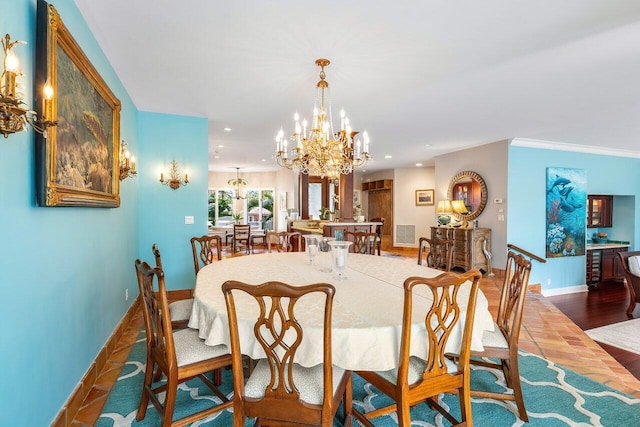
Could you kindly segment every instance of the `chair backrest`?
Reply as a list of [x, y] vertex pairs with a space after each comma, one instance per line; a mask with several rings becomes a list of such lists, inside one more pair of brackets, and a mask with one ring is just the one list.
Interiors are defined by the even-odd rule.
[[302, 251], [302, 236], [300, 232], [273, 232], [271, 231], [266, 233], [267, 247], [268, 252], [272, 252], [272, 248], [279, 252], [287, 252]]
[[507, 260], [503, 285], [501, 292], [501, 297], [498, 310], [496, 323], [509, 343], [510, 347], [513, 345], [516, 350], [519, 337], [524, 310], [524, 306], [531, 267], [531, 262], [521, 254], [509, 251], [507, 255]]
[[381, 222], [382, 224], [376, 226], [376, 228], [375, 232], [380, 239], [381, 239], [383, 227], [384, 227], [385, 219], [382, 217], [377, 217], [375, 218], [371, 218], [370, 221], [373, 222]]
[[195, 273], [197, 276], [199, 269], [211, 263], [216, 259], [219, 261], [222, 259], [221, 250], [222, 245], [220, 236], [215, 235], [204, 235], [200, 237], [193, 237], [190, 239], [192, 251]]
[[376, 233], [369, 233], [361, 231], [344, 231], [344, 239], [347, 241], [352, 241], [353, 243], [350, 248], [353, 253], [368, 254], [375, 255], [375, 250], [379, 241], [379, 239]]
[[152, 245], [152, 251], [154, 255], [155, 259], [156, 267], [163, 269], [161, 255], [158, 245], [154, 242]]
[[[169, 307], [163, 270], [159, 267], [153, 268], [139, 259], [135, 261], [135, 265], [141, 300], [147, 341], [147, 350], [156, 360], [163, 359], [170, 369], [177, 368], [177, 364], [173, 336], [173, 331], [169, 314]], [[158, 292], [154, 294], [154, 281], [157, 281]], [[163, 317], [163, 313], [168, 314]]]
[[622, 265], [624, 270], [628, 288], [632, 299], [631, 303], [640, 300], [640, 275], [636, 274], [631, 271], [629, 258], [633, 257], [640, 256], [640, 251], [631, 251], [629, 252], [618, 252], [618, 256], [620, 257]]
[[251, 226], [248, 224], [234, 224], [233, 228], [234, 238], [235, 240], [239, 241], [244, 240], [248, 240], [250, 236], [251, 232]]
[[[274, 415], [276, 411], [289, 419], [310, 420], [309, 410], [315, 413], [319, 410], [300, 400], [299, 387], [305, 387], [301, 384], [294, 384], [293, 370], [298, 348], [303, 339], [303, 330], [295, 315], [295, 305], [304, 296], [315, 293], [320, 297], [324, 296], [323, 343], [318, 343], [318, 352], [322, 347], [323, 357], [324, 395], [321, 411], [330, 411], [332, 404], [333, 389], [331, 347], [331, 328], [332, 306], [335, 289], [331, 284], [321, 283], [304, 286], [293, 286], [280, 282], [269, 282], [258, 285], [252, 285], [235, 281], [226, 281], [222, 286], [227, 308], [230, 330], [231, 352], [233, 359], [234, 392], [236, 397], [240, 396], [239, 402], [243, 407], [243, 411], [247, 416], [254, 417], [264, 414]], [[238, 323], [234, 294], [246, 304], [244, 292], [254, 298], [260, 312], [252, 329], [257, 340], [263, 349], [270, 368], [271, 376], [263, 398], [259, 399], [249, 399], [245, 397]]]
[[437, 237], [433, 239], [421, 237], [419, 240], [418, 264], [422, 265], [424, 253], [428, 247], [428, 252], [426, 256], [426, 263], [429, 267], [445, 271], [450, 271], [453, 260], [453, 241], [448, 239], [441, 239]]
[[[459, 372], [468, 374], [471, 340], [478, 289], [482, 276], [480, 270], [472, 270], [466, 273], [460, 274], [446, 272], [433, 278], [415, 277], [408, 277], [404, 283], [404, 304], [400, 354], [398, 374], [398, 390], [408, 386], [408, 377], [413, 317], [413, 295], [416, 288], [426, 287], [433, 300], [424, 318], [424, 322], [428, 335], [428, 356], [422, 377], [424, 380], [453, 373], [448, 371], [445, 354], [448, 339], [461, 319], [462, 310], [460, 298], [467, 303], [465, 322], [462, 332], [461, 348], [454, 351], [460, 355]], [[464, 300], [460, 292], [464, 284], [470, 281], [468, 299]]]

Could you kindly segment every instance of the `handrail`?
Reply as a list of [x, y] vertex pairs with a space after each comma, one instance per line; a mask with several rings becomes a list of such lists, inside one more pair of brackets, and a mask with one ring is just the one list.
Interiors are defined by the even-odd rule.
[[546, 260], [540, 257], [539, 257], [532, 253], [520, 248], [519, 247], [512, 244], [507, 244], [507, 248], [515, 250], [541, 263], [546, 263]]

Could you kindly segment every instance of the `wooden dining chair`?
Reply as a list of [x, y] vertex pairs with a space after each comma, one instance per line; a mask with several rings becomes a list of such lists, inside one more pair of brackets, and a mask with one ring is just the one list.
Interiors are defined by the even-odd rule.
[[[470, 396], [470, 375], [469, 361], [471, 340], [478, 288], [482, 275], [478, 269], [461, 274], [446, 272], [433, 278], [409, 277], [404, 281], [404, 304], [398, 369], [383, 372], [357, 371], [358, 375], [395, 401], [392, 405], [364, 413], [354, 409], [353, 414], [357, 420], [366, 426], [372, 426], [371, 419], [396, 411], [399, 427], [407, 427], [411, 425], [410, 408], [425, 401], [454, 425], [473, 426]], [[433, 299], [421, 325], [428, 335], [428, 358], [424, 360], [410, 354], [412, 333], [414, 333], [413, 308], [413, 292], [426, 292]], [[460, 401], [460, 420], [456, 420], [437, 400], [438, 395], [447, 392], [457, 393]], [[462, 338], [458, 358], [454, 361], [446, 356], [446, 347], [448, 339], [456, 327], [462, 328]], [[462, 286], [469, 286], [469, 295], [465, 314], [458, 298]], [[462, 317], [465, 321], [464, 325], [458, 325]]]
[[376, 233], [371, 233], [360, 231], [344, 231], [344, 239], [348, 241], [352, 241], [353, 243], [350, 248], [353, 253], [367, 254], [371, 255], [375, 255], [378, 244], [378, 238]]
[[418, 264], [422, 266], [426, 256], [426, 266], [444, 271], [450, 271], [453, 263], [453, 242], [452, 240], [436, 238], [432, 239], [423, 237], [419, 237], [418, 260]]
[[[256, 425], [282, 426], [304, 425], [309, 426], [331, 426], [342, 399], [344, 404], [344, 425], [351, 426], [352, 387], [351, 372], [332, 365], [331, 324], [333, 300], [335, 289], [332, 285], [323, 283], [304, 286], [291, 286], [281, 282], [269, 282], [259, 285], [252, 285], [235, 281], [226, 281], [222, 286], [228, 312], [231, 346], [231, 353], [233, 357], [234, 397], [233, 406], [235, 427], [245, 426], [245, 417], [257, 418]], [[296, 363], [296, 353], [304, 337], [303, 328], [295, 316], [296, 303], [302, 298], [312, 294], [324, 298], [323, 321], [323, 340], [319, 342], [317, 351], [323, 353], [323, 364], [307, 368]], [[248, 295], [256, 301], [257, 319], [251, 329], [265, 354], [265, 359], [260, 359], [246, 382], [243, 375], [239, 328], [234, 295], [239, 299]]]
[[629, 295], [629, 305], [626, 311], [628, 315], [632, 314], [635, 308], [636, 303], [640, 303], [640, 274], [632, 272], [629, 263], [631, 257], [640, 257], [640, 251], [636, 251], [632, 252], [618, 252], [625, 274], [625, 278]]
[[232, 253], [235, 255], [239, 249], [245, 248], [246, 254], [249, 254], [250, 248], [251, 228], [249, 224], [234, 224], [233, 226], [232, 249]]
[[485, 330], [483, 337], [484, 351], [471, 351], [471, 364], [494, 368], [502, 372], [506, 385], [512, 390], [505, 393], [499, 393], [482, 390], [471, 390], [471, 396], [479, 397], [511, 401], [516, 403], [519, 416], [522, 421], [528, 422], [528, 417], [525, 406], [520, 380], [518, 360], [518, 345], [531, 266], [531, 262], [522, 255], [509, 251], [507, 255], [507, 261], [496, 322], [493, 332]]
[[214, 235], [204, 235], [200, 237], [192, 237], [190, 240], [192, 251], [195, 274], [197, 275], [200, 269], [214, 261], [216, 258], [219, 262], [222, 258], [222, 244], [220, 236]]
[[375, 249], [379, 257], [381, 254], [382, 238], [382, 234], [385, 221], [385, 220], [386, 219], [381, 217], [371, 218], [371, 222], [381, 222], [382, 224], [376, 226], [375, 232], [377, 237], [377, 241], [375, 243]]
[[[170, 290], [171, 294], [179, 298], [169, 304], [169, 311], [173, 329], [180, 329], [188, 327], [193, 305], [193, 289]], [[161, 254], [158, 246], [155, 242], [152, 246], [152, 251], [154, 255], [157, 268], [163, 269]]]
[[[149, 400], [161, 416], [163, 427], [185, 425], [206, 417], [231, 407], [233, 402], [228, 400], [224, 394], [203, 374], [228, 366], [233, 362], [226, 345], [208, 346], [198, 337], [198, 330], [186, 328], [174, 332], [169, 317], [163, 314], [169, 312], [169, 308], [163, 270], [158, 267], [154, 268], [138, 259], [135, 263], [145, 325], [147, 352], [145, 374], [141, 399], [136, 418], [139, 422], [145, 418]], [[175, 408], [178, 385], [195, 377], [199, 377], [213, 392], [222, 403], [201, 410], [174, 421], [173, 417]], [[158, 384], [156, 380], [161, 372], [166, 376], [166, 381]], [[154, 293], [154, 282], [157, 282], [158, 293]], [[164, 394], [164, 403], [160, 402], [159, 394]]]
[[271, 253], [273, 249], [279, 252], [301, 252], [303, 247], [302, 242], [302, 236], [300, 232], [277, 232], [269, 231], [266, 236], [268, 253]]

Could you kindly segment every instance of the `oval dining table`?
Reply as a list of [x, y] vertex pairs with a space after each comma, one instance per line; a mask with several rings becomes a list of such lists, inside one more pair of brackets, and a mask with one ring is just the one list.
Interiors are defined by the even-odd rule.
[[[443, 272], [420, 265], [407, 258], [349, 254], [345, 278], [339, 279], [335, 272], [322, 271], [329, 253], [320, 254], [311, 264], [305, 252], [291, 253], [270, 253], [230, 258], [204, 266], [197, 275], [192, 313], [188, 327], [199, 329], [199, 336], [209, 345], [230, 344], [228, 321], [225, 300], [220, 286], [227, 280], [235, 280], [255, 285], [270, 281], [278, 281], [293, 285], [304, 285], [321, 282], [330, 283], [336, 288], [333, 306], [332, 331], [332, 359], [334, 365], [347, 370], [367, 370], [382, 371], [396, 368], [398, 364], [404, 296], [403, 283], [409, 276], [434, 277]], [[322, 343], [322, 318], [324, 301], [310, 298], [298, 302], [296, 315], [304, 329], [304, 337], [300, 348], [296, 354], [296, 363], [308, 367], [322, 363], [322, 351], [318, 351], [318, 343]], [[254, 299], [236, 292], [235, 297], [242, 353], [254, 359], [264, 358], [264, 352], [254, 336], [253, 328], [258, 312]], [[411, 355], [426, 359], [428, 342], [424, 321], [431, 299], [428, 290], [422, 289], [414, 299], [414, 319], [411, 350]], [[492, 331], [494, 324], [485, 295], [478, 291], [471, 349], [482, 350], [482, 335], [485, 330]], [[470, 287], [468, 282], [458, 294], [462, 306], [461, 320], [449, 339], [447, 351], [455, 352], [459, 349]]]

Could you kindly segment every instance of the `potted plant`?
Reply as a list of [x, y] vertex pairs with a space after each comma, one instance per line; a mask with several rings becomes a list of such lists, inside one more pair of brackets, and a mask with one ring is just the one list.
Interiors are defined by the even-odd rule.
[[240, 223], [244, 218], [241, 211], [237, 212], [233, 212], [232, 214], [232, 217], [234, 221], [236, 224], [240, 224]]

